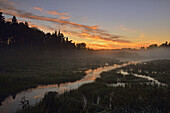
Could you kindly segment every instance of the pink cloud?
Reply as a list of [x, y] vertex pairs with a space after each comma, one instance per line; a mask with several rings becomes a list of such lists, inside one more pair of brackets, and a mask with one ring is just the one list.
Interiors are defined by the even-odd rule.
[[[123, 39], [124, 37], [107, 33], [107, 31], [102, 29], [99, 29], [99, 25], [93, 26], [85, 25], [72, 22], [68, 20], [63, 20], [63, 19], [68, 17], [64, 16], [62, 16], [67, 14], [66, 13], [52, 12], [50, 12], [50, 13], [62, 15], [60, 18], [45, 17], [45, 16], [36, 15], [32, 13], [26, 12], [28, 11], [21, 10], [15, 7], [8, 2], [2, 2], [2, 0], [0, 2], [0, 6], [4, 13], [8, 15], [16, 15], [16, 16], [21, 18], [32, 19], [37, 20], [46, 21], [63, 25], [76, 29], [76, 31], [71, 31], [65, 30], [65, 32], [69, 33], [69, 32], [74, 35], [79, 36], [81, 38], [87, 38], [95, 41], [97, 40], [110, 42], [123, 43], [132, 43], [128, 40]], [[43, 12], [43, 9], [38, 7], [35, 7], [33, 8], [39, 11]], [[46, 27], [48, 30], [48, 26], [40, 26], [42, 27], [40, 28], [44, 28]], [[82, 32], [77, 32], [77, 31], [81, 31]], [[53, 30], [53, 29], [54, 28], [50, 29]]]

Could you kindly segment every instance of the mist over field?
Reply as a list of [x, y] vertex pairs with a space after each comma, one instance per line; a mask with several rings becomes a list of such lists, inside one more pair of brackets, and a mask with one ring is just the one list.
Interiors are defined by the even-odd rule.
[[117, 59], [120, 59], [125, 60], [125, 59], [129, 60], [150, 59], [170, 59], [170, 48], [168, 47], [169, 48], [165, 47], [161, 47], [161, 48], [143, 49], [127, 49], [111, 50], [103, 50], [96, 52], [99, 56], [108, 57], [113, 57]]
[[170, 57], [170, 48], [154, 48], [156, 49], [143, 50], [138, 52], [139, 55], [143, 57], [150, 58], [157, 58], [164, 59], [162, 58], [169, 59]]
[[170, 113], [170, 35], [170, 21], [170, 0], [108, 0], [17, 0], [0, 0], [0, 113]]

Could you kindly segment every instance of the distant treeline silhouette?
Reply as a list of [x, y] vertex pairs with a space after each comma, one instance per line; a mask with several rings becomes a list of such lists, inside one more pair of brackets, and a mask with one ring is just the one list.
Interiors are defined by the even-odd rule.
[[2, 12], [0, 12], [0, 48], [48, 48], [50, 49], [55, 48], [74, 49], [86, 49], [86, 44], [84, 43], [76, 43], [78, 44], [72, 43], [72, 40], [69, 40], [67, 36], [66, 38], [63, 33], [61, 33], [59, 29], [58, 33], [56, 30], [54, 33], [45, 33], [39, 29], [35, 27], [29, 27], [28, 22], [18, 22], [15, 16], [13, 16], [11, 21], [6, 21], [4, 16]]
[[162, 48], [170, 48], [170, 41], [169, 44], [167, 40], [166, 42], [161, 44], [162, 45], [152, 44], [145, 48], [146, 47], [141, 47], [141, 49], [149, 49]]

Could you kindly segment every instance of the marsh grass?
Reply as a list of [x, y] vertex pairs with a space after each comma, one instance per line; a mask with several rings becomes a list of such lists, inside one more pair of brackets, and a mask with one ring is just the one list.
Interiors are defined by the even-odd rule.
[[[136, 112], [140, 113], [145, 112], [161, 112], [165, 113], [170, 111], [169, 105], [170, 105], [169, 91], [167, 87], [162, 87], [146, 85], [131, 85], [127, 85], [124, 87], [111, 87], [106, 85], [106, 84], [98, 82], [94, 82], [96, 83], [87, 84], [80, 87], [79, 89], [70, 91], [60, 95], [59, 94], [55, 92], [51, 92], [47, 94], [41, 102], [33, 107], [24, 110], [23, 112], [26, 113], [38, 113], [36, 112], [43, 113], [73, 113], [102, 112], [112, 112], [116, 113], [125, 112], [130, 112], [134, 113]], [[18, 111], [18, 113], [22, 112]]]
[[[88, 113], [86, 112], [93, 113], [99, 112], [104, 113], [159, 113], [166, 113], [170, 112], [170, 90], [169, 86], [161, 86], [155, 85], [139, 84], [139, 83], [147, 81], [144, 79], [135, 77], [132, 75], [125, 75], [125, 76], [117, 72], [122, 69], [129, 72], [129, 73], [133, 74], [136, 67], [139, 67], [136, 69], [143, 68], [142, 65], [146, 65], [147, 69], [152, 65], [149, 64], [153, 62], [151, 62], [147, 63], [127, 66], [123, 68], [118, 69], [107, 72], [103, 72], [101, 75], [101, 78], [96, 79], [96, 82], [90, 84], [86, 84], [82, 86], [75, 90], [72, 90], [68, 92], [66, 92], [60, 95], [58, 93], [54, 92], [47, 93], [46, 95], [41, 102], [35, 105], [36, 106], [28, 107], [27, 109], [18, 111], [18, 113], [22, 112], [27, 113], [31, 112], [34, 113], [52, 113], [50, 112], [57, 113]], [[109, 86], [106, 84], [111, 83], [116, 83], [118, 80], [122, 82], [126, 82], [130, 84], [125, 84], [125, 88], [120, 86], [116, 87]], [[156, 71], [159, 64], [165, 63], [165, 61], [154, 61], [155, 65], [154, 67], [154, 71]], [[166, 65], [163, 72], [163, 69], [162, 72], [167, 73], [169, 72], [169, 69]], [[142, 71], [137, 71], [139, 72], [143, 72], [147, 71], [143, 69]], [[169, 79], [165, 80], [168, 81]], [[169, 65], [168, 62], [167, 65]]]
[[156, 60], [154, 61], [146, 62], [134, 65], [130, 65], [122, 68], [123, 70], [127, 72], [132, 73], [140, 74], [152, 77], [161, 82], [166, 84], [170, 85], [170, 60]]
[[[162, 86], [146, 84], [139, 84], [142, 82], [146, 82], [147, 80], [140, 78], [135, 77], [132, 75], [127, 75], [125, 76], [117, 72], [122, 69], [132, 74], [139, 72], [140, 75], [142, 73], [147, 75], [147, 71], [151, 70], [150, 68], [154, 68], [153, 70], [161, 73], [169, 73], [169, 62], [162, 60], [163, 61], [146, 62], [148, 63], [127, 66], [123, 68], [102, 73], [100, 78], [99, 78], [93, 83], [83, 85], [78, 88], [62, 94], [58, 94], [57, 92], [52, 92], [46, 93], [45, 97], [38, 103], [34, 106], [28, 106], [26, 109], [18, 110], [17, 113], [46, 113], [98, 113], [96, 112], [105, 113], [166, 113], [170, 112], [170, 90], [169, 86]], [[108, 86], [107, 83], [117, 83], [118, 80], [122, 82], [126, 82], [129, 84], [125, 84], [125, 87], [117, 86], [119, 87]], [[165, 74], [163, 78], [159, 77], [160, 81], [170, 82], [169, 79], [163, 79], [170, 76]], [[163, 68], [159, 67], [160, 63], [162, 65], [164, 64]], [[156, 78], [159, 75], [152, 75]], [[151, 66], [154, 62], [154, 66], [152, 67]], [[159, 68], [163, 69], [161, 71], [157, 71], [161, 69]]]
[[[85, 77], [85, 71], [89, 69], [94, 69], [104, 65], [107, 61], [110, 65], [114, 65], [112, 64], [120, 62], [111, 58], [106, 58], [93, 56], [93, 54], [91, 53], [80, 51], [72, 51], [72, 53], [69, 51], [50, 51], [30, 50], [26, 51], [25, 49], [23, 50], [13, 50], [1, 51], [0, 58], [0, 103], [6, 97], [10, 95], [14, 95], [20, 91], [35, 87], [39, 85], [50, 84], [58, 84], [68, 82], [72, 82], [81, 79], [84, 75]], [[81, 57], [80, 54], [84, 54]]]
[[101, 77], [96, 79], [96, 81], [100, 82], [109, 83], [107, 84], [115, 83], [119, 83], [117, 82], [124, 83], [143, 83], [148, 81], [145, 79], [133, 76], [133, 74], [124, 75], [119, 72], [119, 69], [114, 69], [116, 70], [107, 71], [109, 72], [104, 72], [100, 75]]

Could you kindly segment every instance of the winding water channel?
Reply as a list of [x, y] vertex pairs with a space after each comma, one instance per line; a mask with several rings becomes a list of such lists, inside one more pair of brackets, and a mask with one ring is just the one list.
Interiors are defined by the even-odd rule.
[[100, 67], [94, 70], [91, 69], [86, 71], [86, 76], [85, 76], [81, 79], [77, 81], [73, 82], [69, 82], [61, 84], [58, 86], [57, 84], [43, 85], [37, 86], [39, 87], [29, 89], [25, 91], [23, 91], [17, 94], [14, 99], [12, 96], [7, 97], [0, 107], [0, 113], [8, 113], [15, 112], [18, 110], [16, 109], [21, 109], [21, 105], [19, 105], [21, 98], [25, 96], [28, 101], [29, 99], [29, 104], [32, 105], [33, 105], [37, 102], [41, 100], [44, 96], [46, 92], [53, 91], [60, 92], [58, 93], [63, 93], [65, 91], [72, 90], [70, 89], [75, 89], [84, 84], [94, 82], [94, 80], [98, 77], [100, 77], [100, 74], [105, 71], [107, 71], [118, 68], [131, 64], [138, 63], [136, 62], [128, 62], [130, 63], [125, 63], [121, 65], [117, 65], [115, 64], [112, 66], [110, 66]]
[[[21, 98], [25, 96], [28, 101], [29, 99], [29, 104], [32, 105], [33, 105], [37, 102], [38, 102], [44, 97], [45, 93], [49, 92], [50, 91], [55, 91], [59, 93], [64, 93], [62, 92], [68, 91], [72, 89], [75, 89], [84, 84], [94, 82], [94, 80], [98, 77], [100, 77], [100, 74], [103, 72], [111, 70], [132, 64], [136, 64], [141, 62], [142, 61], [137, 61], [135, 62], [130, 62], [122, 64], [123, 65], [119, 65], [113, 64], [115, 65], [111, 66], [100, 67], [94, 70], [91, 69], [86, 71], [86, 76], [85, 76], [81, 79], [74, 82], [69, 82], [61, 84], [58, 86], [57, 84], [43, 85], [37, 86], [39, 87], [29, 89], [25, 91], [23, 91], [19, 93], [15, 96], [15, 98], [11, 96], [7, 97], [0, 107], [0, 113], [12, 113], [17, 111], [17, 109], [21, 109], [21, 105], [19, 105]], [[140, 77], [139, 75], [138, 77]]]
[[[133, 76], [146, 79], [149, 81], [152, 81], [147, 83], [154, 85], [155, 84], [157, 84], [158, 86], [162, 86], [160, 85], [164, 86], [168, 85], [163, 83], [162, 83], [152, 77], [139, 74], [134, 73]], [[127, 76], [125, 75], [129, 75], [129, 73], [125, 71], [121, 70], [120, 71], [121, 74]]]

